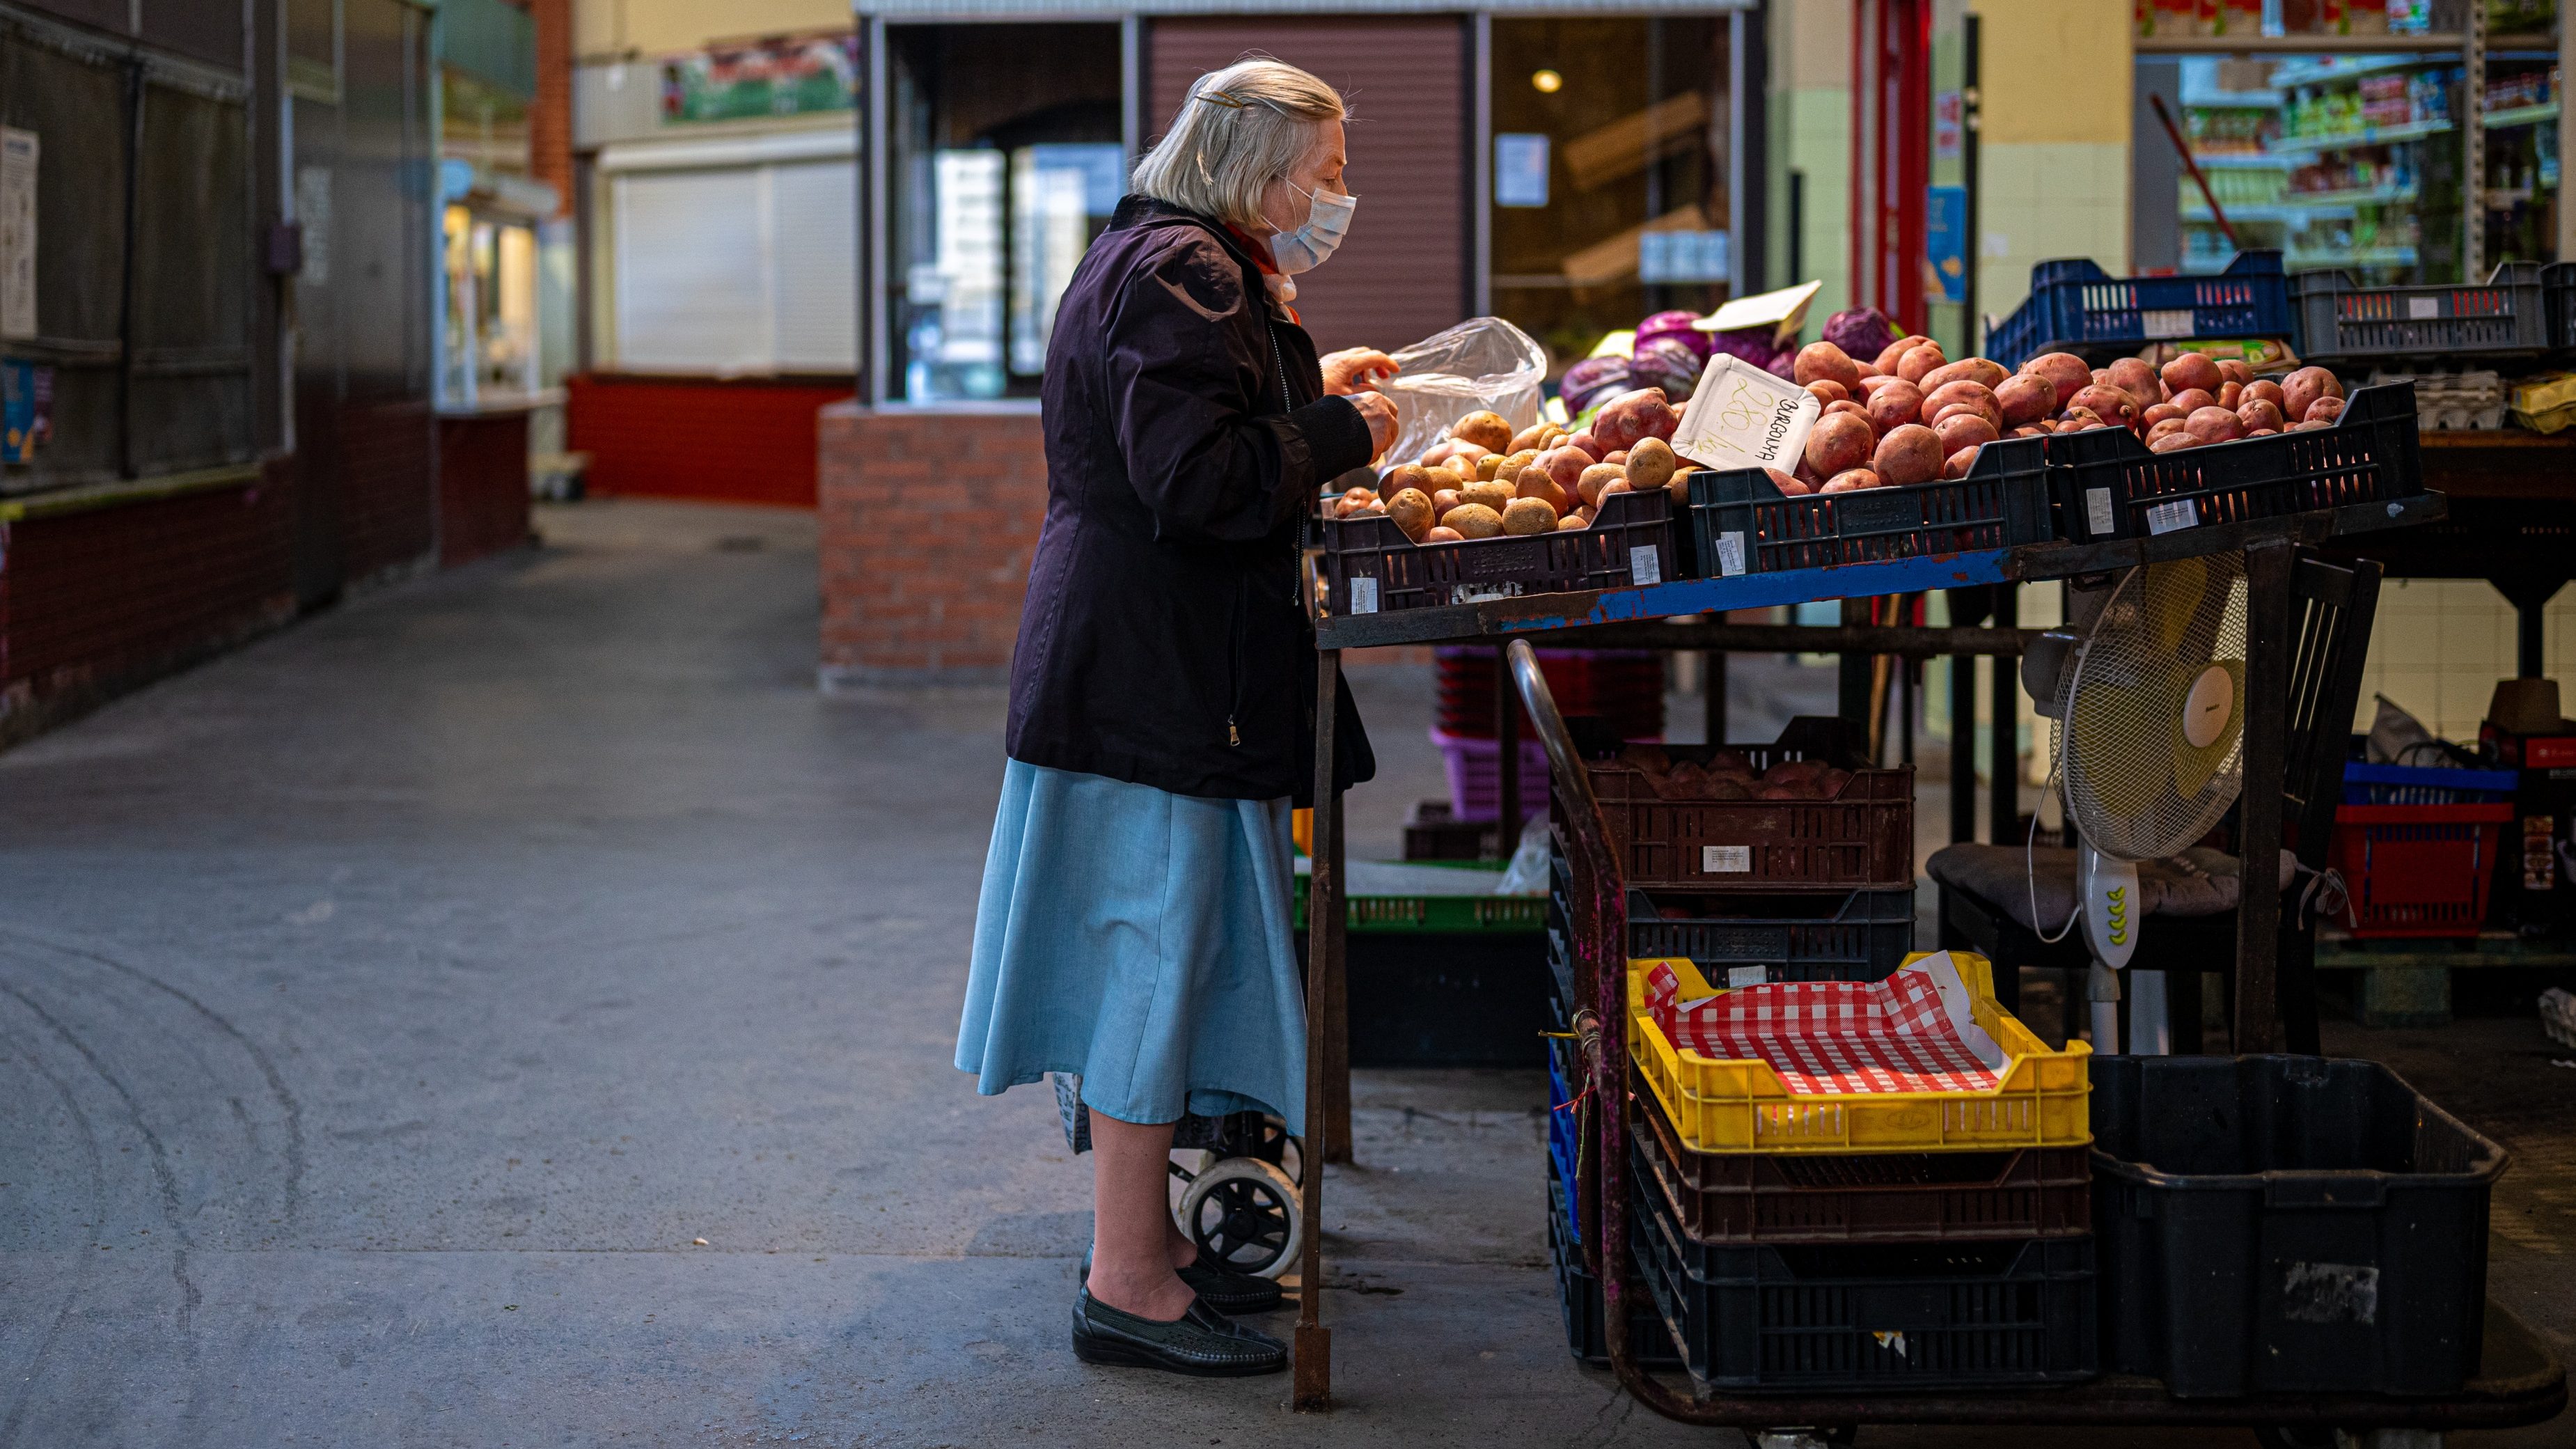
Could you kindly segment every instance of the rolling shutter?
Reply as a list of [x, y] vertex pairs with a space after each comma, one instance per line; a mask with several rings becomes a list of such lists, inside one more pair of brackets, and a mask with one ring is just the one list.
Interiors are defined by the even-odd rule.
[[855, 368], [857, 299], [853, 234], [856, 206], [854, 162], [849, 158], [760, 160], [757, 156], [724, 156], [734, 164], [669, 165], [683, 154], [649, 156], [613, 172], [615, 367], [632, 370], [694, 373], [847, 372]]
[[1466, 27], [1456, 16], [1373, 19], [1161, 18], [1150, 21], [1146, 132], [1159, 139], [1195, 78], [1256, 50], [1308, 70], [1341, 91], [1354, 118], [1347, 138], [1350, 189], [1361, 199], [1350, 235], [1330, 263], [1299, 279], [1298, 309], [1321, 350], [1366, 345], [1393, 350], [1464, 319], [1473, 292], [1469, 272], [1473, 227], [1467, 173], [1470, 92]]

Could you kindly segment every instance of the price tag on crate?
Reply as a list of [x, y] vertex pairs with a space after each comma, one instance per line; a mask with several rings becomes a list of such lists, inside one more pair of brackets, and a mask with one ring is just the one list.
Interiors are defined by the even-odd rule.
[[1632, 584], [1641, 587], [1662, 583], [1660, 571], [1660, 557], [1654, 545], [1642, 545], [1629, 548], [1629, 558]]
[[1725, 353], [1711, 359], [1683, 413], [1670, 446], [1683, 458], [1711, 470], [1766, 467], [1792, 471], [1823, 406], [1802, 387]]
[[1355, 615], [1379, 613], [1379, 579], [1363, 576], [1350, 579], [1348, 586], [1351, 613]]
[[1702, 847], [1702, 872], [1709, 874], [1748, 873], [1752, 870], [1751, 853], [1749, 846], [1722, 846], [1711, 845]]
[[2147, 513], [2147, 521], [2151, 535], [2161, 535], [2194, 527], [2199, 521], [2194, 501], [2187, 498], [2149, 506]]

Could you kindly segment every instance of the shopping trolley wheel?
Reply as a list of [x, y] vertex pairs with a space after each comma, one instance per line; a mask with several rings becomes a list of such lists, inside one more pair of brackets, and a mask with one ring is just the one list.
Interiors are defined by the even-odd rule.
[[1303, 1222], [1297, 1183], [1277, 1165], [1249, 1156], [1220, 1160], [1192, 1179], [1179, 1204], [1178, 1221], [1202, 1253], [1240, 1273], [1276, 1278], [1296, 1258], [1302, 1239]]

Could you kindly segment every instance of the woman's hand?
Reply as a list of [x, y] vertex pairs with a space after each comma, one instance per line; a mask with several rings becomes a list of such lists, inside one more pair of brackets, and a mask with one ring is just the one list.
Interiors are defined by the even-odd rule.
[[1401, 369], [1385, 352], [1370, 348], [1355, 348], [1334, 352], [1319, 359], [1326, 395], [1353, 395], [1393, 377]]
[[1398, 432], [1398, 412], [1394, 401], [1383, 393], [1372, 391], [1361, 391], [1348, 395], [1348, 399], [1367, 423], [1370, 431], [1373, 459], [1383, 457], [1396, 439]]

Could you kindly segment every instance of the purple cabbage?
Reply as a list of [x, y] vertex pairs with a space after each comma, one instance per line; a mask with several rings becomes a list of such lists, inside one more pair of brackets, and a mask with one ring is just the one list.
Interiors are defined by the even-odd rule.
[[1681, 342], [1704, 362], [1714, 351], [1713, 335], [1696, 329], [1697, 315], [1686, 310], [1671, 310], [1652, 315], [1637, 325], [1633, 351], [1641, 351], [1657, 341], [1669, 339]]
[[1615, 354], [1582, 359], [1569, 367], [1558, 382], [1560, 395], [1570, 415], [1577, 414], [1629, 387], [1630, 360]]
[[1771, 374], [1787, 380], [1795, 381], [1795, 364], [1797, 348], [1782, 348], [1777, 351], [1765, 369]]
[[1694, 390], [1705, 361], [1691, 346], [1667, 335], [1638, 346], [1629, 364], [1630, 386], [1636, 388], [1661, 387], [1669, 403], [1677, 405], [1687, 399]]
[[1886, 316], [1874, 307], [1861, 307], [1836, 313], [1824, 326], [1822, 340], [1836, 344], [1848, 357], [1865, 362], [1874, 361], [1883, 350], [1903, 335]]

